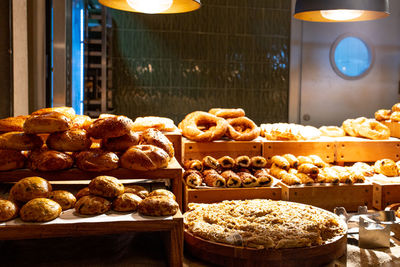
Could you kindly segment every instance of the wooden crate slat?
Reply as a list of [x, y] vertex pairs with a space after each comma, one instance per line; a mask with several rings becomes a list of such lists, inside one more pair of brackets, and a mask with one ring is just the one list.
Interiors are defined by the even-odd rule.
[[374, 181], [372, 182], [373, 186], [373, 207], [379, 210], [383, 210], [386, 207], [391, 204], [398, 203], [400, 202], [400, 183], [395, 183], [391, 184], [379, 182], [378, 181]]
[[180, 161], [181, 163], [182, 155], [182, 134], [179, 132], [163, 132], [163, 133], [173, 144], [175, 153], [175, 157], [179, 163]]
[[393, 137], [400, 138], [400, 124], [399, 122], [383, 121], [382, 123], [387, 126], [390, 130], [392, 138]]

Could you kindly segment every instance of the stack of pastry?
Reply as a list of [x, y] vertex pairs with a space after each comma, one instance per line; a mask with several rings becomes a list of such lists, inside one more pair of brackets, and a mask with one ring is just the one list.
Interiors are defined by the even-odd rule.
[[306, 126], [290, 123], [276, 123], [272, 124], [261, 124], [260, 129], [261, 127], [261, 136], [262, 136], [269, 140], [292, 140], [296, 141], [303, 140], [311, 140], [318, 139], [321, 135], [320, 131], [316, 128], [311, 126]]
[[209, 112], [197, 111], [191, 113], [186, 116], [178, 126], [182, 130], [182, 134], [187, 138], [194, 141], [203, 142], [209, 142], [220, 139], [225, 136], [230, 139], [238, 141], [252, 141], [260, 135], [260, 129], [252, 120], [246, 117], [243, 109], [230, 109], [214, 108], [209, 110]]
[[210, 156], [206, 156], [201, 160], [189, 160], [184, 163], [185, 170], [183, 177], [189, 187], [197, 188], [204, 184], [210, 187], [226, 187], [230, 188], [249, 187], [270, 187], [273, 183], [273, 178], [268, 173], [266, 169], [267, 162], [265, 158], [260, 156], [249, 157], [247, 156], [240, 156], [235, 159], [228, 156], [221, 157], [218, 160]]
[[389, 121], [389, 120], [393, 122], [400, 122], [400, 103], [395, 103], [390, 110], [385, 109], [381, 109], [375, 112], [375, 119], [378, 121]]
[[288, 185], [298, 185], [302, 184], [307, 185], [311, 185], [315, 183], [329, 183], [333, 184], [344, 183], [349, 184], [358, 183], [362, 183], [365, 181], [365, 177], [369, 175], [368, 171], [366, 170], [362, 163], [357, 163], [357, 165], [351, 167], [331, 166], [316, 155], [304, 156], [300, 156], [296, 157], [291, 154], [286, 154], [281, 156], [272, 156], [271, 161], [272, 165], [269, 171], [271, 175], [279, 179], [284, 183]]
[[[33, 170], [44, 171], [53, 171], [71, 168], [75, 162], [77, 167], [86, 171], [108, 171], [121, 167], [137, 170], [152, 170], [166, 167], [168, 163], [174, 156], [173, 144], [159, 130], [152, 128], [148, 128], [151, 124], [136, 123], [136, 127], [140, 126], [147, 127], [143, 132], [139, 133], [132, 131], [134, 124], [132, 120], [124, 116], [102, 114], [96, 121], [85, 115], [75, 115], [75, 111], [69, 107], [58, 107], [38, 110], [30, 115], [13, 118], [0, 119], [0, 131], [5, 133], [0, 135], [0, 170], [9, 170], [23, 168], [27, 160], [27, 167]], [[165, 129], [165, 121], [161, 128]]]

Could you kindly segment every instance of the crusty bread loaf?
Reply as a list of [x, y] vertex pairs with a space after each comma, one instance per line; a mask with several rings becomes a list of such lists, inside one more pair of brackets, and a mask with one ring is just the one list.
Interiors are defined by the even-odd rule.
[[121, 167], [136, 170], [143, 170], [141, 171], [153, 170], [167, 167], [170, 159], [167, 153], [162, 149], [152, 145], [138, 145], [130, 148], [122, 155], [121, 160]]
[[97, 172], [113, 170], [119, 167], [119, 158], [115, 153], [111, 152], [106, 152], [99, 149], [91, 149], [93, 150], [79, 152], [76, 156], [76, 164], [79, 169], [87, 171], [93, 171]]
[[174, 148], [172, 143], [163, 133], [158, 130], [151, 128], [150, 128], [142, 132], [140, 139], [140, 144], [147, 145], [153, 145], [162, 149], [166, 152], [167, 152], [171, 160], [174, 156]]
[[72, 120], [66, 116], [60, 113], [56, 112], [51, 112], [49, 113], [45, 113], [37, 115], [33, 115], [26, 119], [25, 124], [24, 122], [23, 128], [24, 132], [29, 134], [50, 133], [62, 131], [65, 131], [71, 128], [72, 124]]
[[74, 162], [73, 158], [69, 155], [65, 153], [53, 150], [42, 149], [40, 150], [36, 150], [31, 152], [28, 157], [28, 168], [32, 170], [47, 171], [51, 171], [62, 170], [71, 168]]
[[38, 149], [42, 147], [43, 143], [42, 139], [38, 136], [33, 134], [27, 134], [23, 132], [8, 132], [0, 135], [0, 149], [4, 149], [23, 150], [23, 151], [28, 150]]
[[85, 130], [75, 129], [62, 132], [53, 133], [49, 135], [46, 141], [47, 146], [51, 149], [59, 151], [70, 151], [70, 152], [87, 150], [91, 147], [92, 142]]
[[0, 120], [0, 132], [20, 131], [23, 131], [23, 125], [28, 116], [19, 116], [17, 117], [12, 117], [1, 119]]
[[2, 150], [1, 148], [0, 153], [0, 171], [5, 171], [23, 168], [25, 165], [26, 160], [25, 156], [20, 152], [22, 151], [14, 150]]
[[133, 124], [132, 120], [125, 116], [112, 116], [110, 117], [100, 118], [94, 121], [90, 126], [88, 132], [90, 136], [96, 139], [100, 139], [117, 137], [129, 134]]

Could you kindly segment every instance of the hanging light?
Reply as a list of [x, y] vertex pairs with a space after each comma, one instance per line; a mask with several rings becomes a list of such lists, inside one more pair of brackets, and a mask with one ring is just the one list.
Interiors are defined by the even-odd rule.
[[389, 5], [388, 0], [297, 0], [296, 2], [294, 18], [301, 20], [319, 22], [339, 22], [360, 21], [380, 19], [389, 16]]
[[181, 13], [193, 11], [199, 9], [201, 5], [200, 0], [98, 0], [103, 5], [112, 8], [131, 12], [135, 12], [151, 14], [160, 14]]

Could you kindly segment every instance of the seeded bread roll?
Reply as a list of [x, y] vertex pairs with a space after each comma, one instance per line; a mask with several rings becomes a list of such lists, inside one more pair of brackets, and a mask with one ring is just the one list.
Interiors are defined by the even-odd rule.
[[74, 162], [73, 158], [68, 154], [59, 151], [42, 149], [40, 150], [36, 150], [31, 152], [28, 157], [28, 168], [32, 170], [47, 171], [51, 171], [62, 170], [71, 168]]
[[148, 197], [141, 201], [138, 208], [139, 213], [143, 215], [152, 216], [170, 216], [175, 215], [178, 210], [179, 210], [179, 206], [177, 202], [173, 199], [169, 197], [165, 196], [151, 196], [153, 197]]
[[101, 147], [104, 149], [108, 151], [118, 151], [123, 152], [130, 148], [131, 146], [138, 145], [139, 143], [139, 134], [132, 131], [131, 130], [128, 134], [118, 137], [112, 138], [102, 139], [101, 143]]
[[99, 196], [89, 195], [85, 196], [84, 196], [77, 201], [75, 205], [75, 211], [80, 214], [87, 215], [95, 215], [102, 214], [110, 210], [111, 208], [111, 202], [108, 200]]
[[76, 202], [76, 200], [75, 196], [71, 193], [67, 191], [63, 190], [56, 190], [51, 192], [50, 193], [48, 197], [48, 198], [58, 203], [61, 207], [63, 211], [66, 210], [73, 208]]
[[56, 112], [61, 114], [71, 119], [75, 118], [76, 114], [75, 110], [71, 107], [70, 107], [60, 106], [62, 107], [44, 108], [40, 109], [30, 114], [33, 115], [39, 115], [51, 113]]
[[52, 190], [51, 184], [46, 180], [40, 177], [27, 177], [20, 180], [11, 187], [10, 192], [10, 198], [14, 200], [22, 202], [26, 202], [32, 199], [37, 198], [44, 198], [48, 196]]
[[138, 145], [130, 148], [122, 155], [121, 160], [121, 166], [124, 168], [143, 171], [154, 170], [167, 167], [170, 159], [168, 154], [162, 149], [155, 146], [149, 145]]
[[109, 117], [99, 118], [92, 123], [88, 129], [88, 134], [92, 137], [96, 139], [102, 139], [118, 137], [129, 134], [133, 124], [132, 120], [125, 116], [111, 116]]
[[18, 116], [16, 117], [10, 117], [2, 119], [0, 119], [0, 132], [15, 132], [13, 131], [22, 132], [23, 130], [23, 125], [28, 116]]
[[99, 172], [112, 170], [119, 167], [119, 158], [115, 153], [111, 152], [106, 152], [102, 150], [98, 149], [91, 149], [93, 150], [79, 152], [76, 156], [76, 164], [79, 169], [87, 171]]
[[100, 196], [108, 198], [113, 198], [118, 196], [124, 193], [124, 186], [117, 178], [109, 176], [97, 176], [97, 177], [91, 180], [88, 186], [91, 194]]
[[17, 205], [13, 202], [9, 200], [0, 199], [0, 222], [2, 222], [7, 221], [16, 217], [17, 215], [18, 217], [18, 212], [19, 210]]
[[171, 160], [174, 156], [174, 148], [172, 143], [163, 133], [158, 130], [151, 128], [142, 132], [141, 136], [140, 137], [140, 144], [145, 145], [152, 145], [160, 148], [167, 152]]
[[157, 196], [165, 196], [173, 199], [176, 200], [176, 196], [170, 191], [165, 189], [157, 189], [153, 191], [148, 195], [148, 197]]
[[125, 185], [125, 192], [128, 193], [132, 193], [137, 195], [141, 198], [143, 199], [147, 197], [149, 194], [148, 190], [144, 187], [139, 185]]
[[30, 134], [51, 133], [56, 132], [65, 131], [70, 129], [72, 125], [72, 120], [66, 116], [60, 113], [56, 112], [49, 112], [51, 113], [46, 113], [38, 115], [32, 115], [24, 121], [23, 129], [25, 133]]
[[40, 149], [42, 147], [43, 143], [42, 139], [38, 136], [33, 134], [27, 134], [23, 132], [8, 132], [0, 135], [0, 149], [8, 149], [25, 151], [28, 150]]
[[132, 212], [136, 211], [139, 205], [142, 200], [138, 195], [131, 193], [123, 193], [113, 200], [112, 205], [112, 209], [116, 211], [125, 212]]
[[5, 171], [23, 168], [25, 165], [26, 160], [25, 156], [20, 152], [22, 151], [12, 150], [6, 150], [0, 149], [0, 171]]
[[51, 149], [59, 151], [69, 151], [71, 152], [87, 150], [91, 147], [92, 142], [85, 130], [75, 129], [62, 132], [53, 133], [49, 135], [46, 141], [47, 146]]
[[35, 198], [26, 203], [20, 210], [20, 216], [23, 221], [34, 222], [45, 222], [53, 220], [57, 218], [61, 214], [62, 210], [61, 206], [56, 202], [52, 200], [45, 198]]

